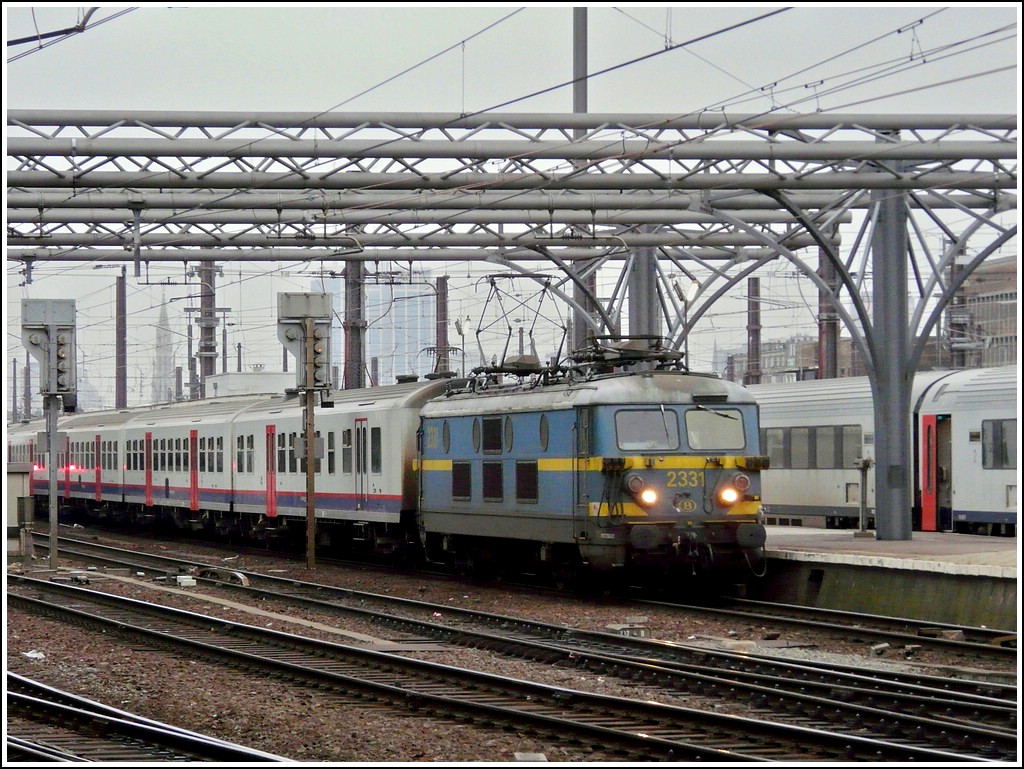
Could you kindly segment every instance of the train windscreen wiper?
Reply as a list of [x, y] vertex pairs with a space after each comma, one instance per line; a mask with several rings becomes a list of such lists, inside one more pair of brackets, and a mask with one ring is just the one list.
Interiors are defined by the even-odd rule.
[[715, 415], [719, 417], [733, 420], [737, 420], [739, 417], [732, 415], [728, 414], [707, 408], [707, 407], [697, 403], [693, 404], [693, 408], [707, 412]]

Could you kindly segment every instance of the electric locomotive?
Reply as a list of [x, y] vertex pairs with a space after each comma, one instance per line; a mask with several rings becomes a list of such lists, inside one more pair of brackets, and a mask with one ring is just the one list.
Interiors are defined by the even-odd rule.
[[757, 404], [745, 388], [712, 375], [693, 374], [678, 368], [679, 354], [654, 345], [647, 349], [631, 348], [628, 343], [598, 348], [583, 364], [560, 370], [541, 370], [532, 356], [516, 358], [473, 379], [453, 382], [446, 396], [426, 403], [422, 410], [419, 519], [421, 539], [428, 558], [453, 564], [502, 561], [568, 578], [584, 568], [593, 573], [627, 572], [703, 576], [738, 570], [747, 575], [763, 570], [765, 533], [761, 518], [760, 471], [768, 464], [759, 447]]

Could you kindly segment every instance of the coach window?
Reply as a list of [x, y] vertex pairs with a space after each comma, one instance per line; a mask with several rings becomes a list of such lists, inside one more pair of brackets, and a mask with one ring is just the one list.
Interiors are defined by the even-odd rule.
[[815, 447], [816, 460], [815, 467], [819, 469], [830, 469], [836, 467], [836, 455], [835, 434], [836, 428], [832, 426], [815, 427], [816, 436]]
[[382, 439], [380, 427], [371, 427], [370, 467], [371, 473], [378, 474], [382, 473]]
[[216, 441], [216, 473], [223, 473], [224, 467], [224, 441], [223, 436], [217, 436]]
[[795, 427], [791, 429], [791, 447], [790, 451], [791, 459], [790, 467], [794, 469], [808, 469], [811, 467], [810, 462], [811, 450], [810, 446], [811, 432], [811, 428], [801, 427]]
[[293, 432], [288, 434], [288, 472], [293, 474], [298, 472], [298, 459], [296, 453], [296, 447], [297, 433]]
[[205, 472], [207, 467], [206, 456], [206, 437], [198, 437], [198, 466], [199, 472]]
[[236, 439], [236, 472], [240, 473], [244, 472], [244, 456], [245, 458], [244, 447], [245, 443], [244, 436], [239, 435]]
[[250, 473], [254, 473], [254, 455], [255, 451], [254, 444], [254, 435], [251, 434], [246, 437], [246, 472]]
[[1017, 468], [1016, 419], [1008, 420], [983, 420], [982, 425], [982, 439], [983, 469], [1013, 469]]
[[[314, 462], [314, 473], [318, 474], [322, 474], [322, 458], [316, 454], [322, 453], [323, 444], [320, 431], [315, 431]], [[320, 447], [319, 452], [315, 447]]]
[[784, 428], [767, 428], [764, 432], [763, 444], [765, 448], [766, 453], [769, 458], [769, 466], [773, 469], [781, 469], [786, 467], [784, 456]]
[[286, 443], [287, 437], [285, 433], [277, 433], [277, 473], [285, 473], [287, 469], [287, 448]]
[[862, 454], [861, 437], [861, 427], [858, 425], [846, 425], [841, 427], [842, 435], [842, 467], [847, 468], [855, 467]]
[[352, 443], [352, 429], [346, 429], [342, 431], [342, 472], [346, 474], [352, 474], [352, 469], [353, 446]]
[[327, 435], [327, 456], [328, 474], [332, 475], [336, 473], [335, 436], [335, 431], [329, 431]]

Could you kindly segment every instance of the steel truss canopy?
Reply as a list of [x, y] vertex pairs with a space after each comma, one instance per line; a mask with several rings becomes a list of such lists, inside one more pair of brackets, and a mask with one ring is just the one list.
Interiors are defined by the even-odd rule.
[[970, 211], [983, 218], [1016, 207], [1016, 117], [1011, 115], [665, 114], [220, 113], [9, 110], [7, 166], [7, 259], [23, 262], [28, 273], [38, 261], [185, 262], [193, 260], [488, 261], [498, 264], [545, 261], [562, 270], [578, 262], [632, 265], [639, 250], [654, 249], [655, 265], [707, 261], [718, 279], [774, 257], [839, 246], [838, 228], [872, 206], [872, 190], [906, 191], [907, 206], [921, 212]]
[[[635, 334], [667, 336], [677, 350], [710, 306], [771, 261], [786, 260], [819, 290], [821, 323], [842, 323], [866, 362], [875, 394], [875, 457], [879, 539], [910, 539], [908, 385], [927, 338], [963, 280], [989, 256], [1016, 239], [1017, 184], [1017, 115], [693, 114], [558, 114], [75, 112], [12, 110], [7, 113], [7, 259], [30, 280], [34, 264], [51, 261], [134, 262], [136, 274], [150, 262], [294, 261], [344, 265], [348, 293], [357, 298], [365, 261], [467, 261], [491, 263], [572, 307], [573, 322], [598, 335]], [[610, 287], [597, 296], [597, 272]], [[362, 322], [358, 316], [345, 326], [354, 335]]]
[[[134, 262], [137, 276], [142, 263], [205, 261], [429, 262], [469, 260], [532, 273], [539, 261], [566, 275], [561, 283], [582, 285], [581, 275], [621, 273], [603, 312], [595, 312], [593, 295], [587, 321], [596, 333], [622, 332], [625, 293], [646, 292], [642, 305], [662, 309], [663, 319], [647, 318], [636, 332], [652, 332], [663, 322], [669, 336], [681, 341], [680, 305], [668, 276], [705, 272], [687, 323], [692, 326], [711, 302], [769, 260], [786, 258], [814, 280], [808, 258], [831, 258], [844, 281], [818, 288], [837, 303], [840, 291], [859, 298], [853, 275], [864, 274], [870, 248], [841, 259], [840, 227], [874, 219], [880, 192], [899, 194], [907, 209], [936, 223], [944, 212], [968, 213], [970, 237], [1002, 238], [996, 214], [1017, 208], [1017, 119], [1015, 115], [693, 114], [547, 114], [135, 112], [11, 110], [7, 116], [7, 260], [21, 263], [29, 281], [33, 265], [43, 261]], [[939, 275], [949, 257], [922, 245], [916, 275]], [[658, 279], [641, 290], [637, 272], [655, 272]], [[943, 223], [949, 242], [963, 249], [965, 240]], [[870, 334], [863, 335], [863, 351], [870, 360]], [[854, 329], [865, 318], [841, 317]]]

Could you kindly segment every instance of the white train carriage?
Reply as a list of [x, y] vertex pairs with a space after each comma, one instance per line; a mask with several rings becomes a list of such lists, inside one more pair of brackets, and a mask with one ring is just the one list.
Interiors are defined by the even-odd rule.
[[1017, 514], [1017, 459], [1018, 447], [1017, 418], [1019, 391], [1016, 366], [959, 371], [935, 384], [921, 401], [917, 416], [921, 522], [923, 530], [960, 531], [971, 533], [1014, 533]]
[[[984, 531], [994, 523], [1011, 533], [1016, 522], [1016, 407], [1018, 400], [1016, 366], [993, 369], [919, 372], [915, 377], [911, 391], [913, 456], [907, 459], [914, 475], [914, 527], [920, 530]], [[867, 469], [865, 490], [859, 462], [874, 458], [874, 413], [870, 382], [866, 377], [749, 386], [760, 407], [762, 442], [771, 464], [762, 476], [766, 523], [841, 528], [859, 526], [863, 494], [868, 526], [873, 526], [875, 510], [874, 466]]]

